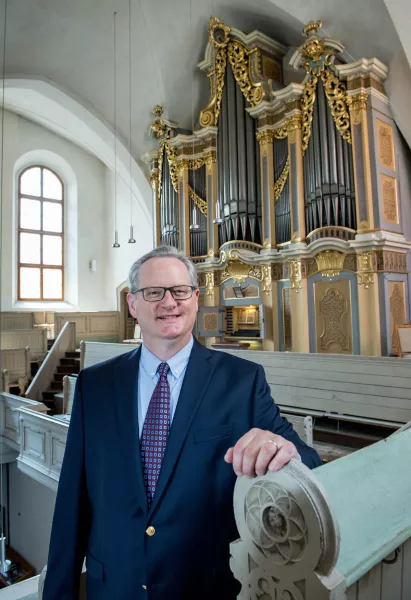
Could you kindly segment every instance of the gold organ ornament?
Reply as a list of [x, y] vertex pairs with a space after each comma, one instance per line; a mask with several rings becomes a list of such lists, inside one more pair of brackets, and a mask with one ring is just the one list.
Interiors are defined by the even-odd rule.
[[289, 176], [290, 166], [290, 160], [288, 155], [284, 168], [280, 176], [274, 184], [274, 201], [277, 202], [281, 195], [283, 191]]
[[208, 297], [213, 297], [214, 295], [214, 272], [206, 272], [206, 293]]
[[297, 294], [300, 288], [302, 290], [302, 269], [301, 260], [294, 260], [290, 262], [290, 274], [289, 278], [290, 282], [290, 288], [296, 290]]
[[338, 277], [343, 269], [346, 256], [345, 254], [337, 251], [333, 251], [327, 250], [315, 256], [316, 261], [318, 269], [322, 275], [330, 279]]
[[368, 289], [369, 285], [374, 283], [373, 257], [373, 252], [369, 251], [367, 252], [362, 252], [357, 255], [357, 266], [358, 268], [357, 272], [358, 280], [359, 285], [364, 285], [365, 289]]
[[207, 206], [207, 202], [200, 197], [196, 193], [190, 185], [188, 189], [189, 196], [190, 198], [198, 208], [202, 214], [203, 214], [206, 218], [208, 213]]

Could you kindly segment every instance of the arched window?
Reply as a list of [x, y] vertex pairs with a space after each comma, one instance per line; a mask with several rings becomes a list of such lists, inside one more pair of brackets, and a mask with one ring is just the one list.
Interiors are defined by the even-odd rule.
[[19, 174], [18, 185], [18, 299], [34, 301], [62, 301], [64, 297], [64, 187], [62, 181], [54, 171], [42, 166], [34, 166], [26, 169]]

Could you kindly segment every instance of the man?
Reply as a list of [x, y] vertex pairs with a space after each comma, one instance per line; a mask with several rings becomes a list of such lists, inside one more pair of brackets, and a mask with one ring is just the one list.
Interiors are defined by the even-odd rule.
[[131, 314], [138, 319], [144, 342], [142, 348], [84, 370], [79, 375], [55, 510], [43, 600], [77, 600], [79, 577], [83, 560], [86, 554], [87, 600], [235, 600], [240, 588], [229, 570], [229, 543], [238, 537], [233, 514], [233, 492], [236, 476], [252, 476], [279, 469], [294, 457], [312, 468], [321, 464], [318, 455], [301, 441], [288, 422], [282, 419], [273, 401], [261, 366], [224, 353], [208, 350], [192, 338], [192, 332], [198, 308], [197, 276], [194, 265], [176, 249], [167, 246], [158, 248], [139, 259], [131, 268], [128, 301]]

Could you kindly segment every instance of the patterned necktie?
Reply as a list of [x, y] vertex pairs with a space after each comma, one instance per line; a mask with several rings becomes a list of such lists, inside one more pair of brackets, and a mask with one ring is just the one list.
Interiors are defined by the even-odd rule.
[[170, 389], [167, 377], [168, 372], [170, 368], [166, 362], [162, 362], [158, 367], [159, 379], [152, 395], [144, 423], [141, 438], [141, 457], [143, 469], [144, 480], [149, 508], [152, 502], [167, 442], [170, 425]]

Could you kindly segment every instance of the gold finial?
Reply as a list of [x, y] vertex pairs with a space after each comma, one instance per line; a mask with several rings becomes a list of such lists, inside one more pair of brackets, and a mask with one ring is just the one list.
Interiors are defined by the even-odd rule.
[[153, 116], [157, 117], [161, 117], [164, 111], [164, 108], [162, 107], [163, 106], [157, 105], [153, 108], [152, 112]]
[[301, 34], [305, 37], [309, 37], [316, 34], [318, 30], [322, 28], [323, 24], [322, 20], [315, 21], [311, 20], [304, 28]]
[[218, 47], [224, 47], [228, 44], [230, 36], [231, 28], [225, 25], [223, 20], [222, 22], [216, 17], [211, 16], [209, 24], [209, 37], [210, 43]]

